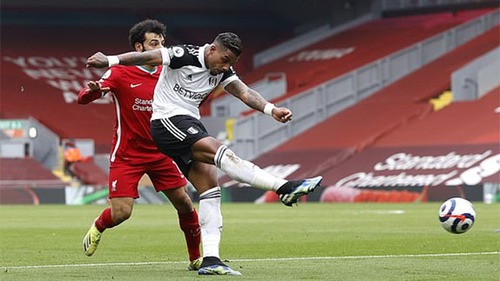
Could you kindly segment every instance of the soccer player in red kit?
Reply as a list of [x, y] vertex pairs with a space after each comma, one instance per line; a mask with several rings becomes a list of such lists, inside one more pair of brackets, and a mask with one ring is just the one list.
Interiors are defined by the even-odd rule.
[[[91, 256], [97, 248], [104, 230], [118, 225], [129, 218], [132, 212], [134, 200], [139, 197], [138, 188], [138, 182], [144, 174], [148, 174], [156, 190], [164, 193], [178, 212], [180, 227], [185, 235], [190, 260], [189, 269], [196, 270], [201, 265], [200, 250], [200, 228], [196, 211], [186, 191], [187, 181], [172, 159], [160, 152], [153, 141], [150, 132], [150, 122], [152, 111], [152, 100], [154, 90], [162, 67], [144, 65], [142, 66], [116, 66], [108, 69], [99, 81], [90, 81], [87, 87], [80, 91], [78, 97], [78, 103], [87, 104], [110, 93], [114, 102], [116, 120], [110, 156], [109, 190], [110, 208], [106, 208], [95, 221], [84, 238], [83, 245], [85, 254]], [[137, 23], [130, 31], [129, 41], [132, 47], [138, 52], [146, 51], [163, 47], [166, 28], [163, 24], [155, 20], [150, 19]]]

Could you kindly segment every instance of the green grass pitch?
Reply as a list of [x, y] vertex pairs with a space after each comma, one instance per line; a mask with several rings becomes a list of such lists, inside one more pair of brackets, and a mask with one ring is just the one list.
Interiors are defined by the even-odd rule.
[[199, 276], [194, 272], [186, 270], [187, 256], [183, 236], [178, 226], [176, 213], [171, 205], [136, 205], [132, 217], [122, 225], [106, 231], [94, 256], [88, 258], [83, 254], [81, 241], [92, 221], [105, 206], [68, 206], [54, 205], [32, 206], [0, 206], [0, 280], [141, 280], [226, 280], [232, 278], [240, 280], [484, 280], [500, 280], [500, 204], [487, 205], [476, 202], [477, 220], [470, 232], [459, 235], [450, 234], [441, 228], [437, 218], [439, 203], [400, 204], [329, 204], [309, 203], [290, 208], [277, 204], [257, 205], [249, 204], [223, 203], [224, 227], [221, 245], [221, 256], [231, 267], [242, 272], [244, 276]]

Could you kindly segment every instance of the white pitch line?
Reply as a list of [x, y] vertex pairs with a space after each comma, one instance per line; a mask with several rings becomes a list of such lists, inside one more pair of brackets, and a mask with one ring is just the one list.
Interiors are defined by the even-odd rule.
[[[397, 258], [410, 258], [433, 257], [467, 256], [488, 255], [500, 255], [499, 250], [494, 252], [483, 252], [461, 253], [452, 253], [430, 254], [414, 254], [392, 255], [378, 255], [356, 256], [337, 256], [315, 257], [302, 257], [280, 258], [247, 259], [235, 259], [229, 261], [233, 262], [251, 262], [274, 261], [289, 261], [312, 260], [338, 260], [361, 259], [374, 259]], [[152, 265], [178, 264], [183, 263], [188, 263], [185, 261], [169, 261], [163, 262], [160, 261], [156, 262], [144, 262], [122, 263], [108, 263], [86, 264], [70, 264], [48, 265], [17, 266], [0, 266], [3, 270], [10, 269], [36, 269], [53, 268], [76, 267], [90, 267], [113, 266], [129, 266]]]

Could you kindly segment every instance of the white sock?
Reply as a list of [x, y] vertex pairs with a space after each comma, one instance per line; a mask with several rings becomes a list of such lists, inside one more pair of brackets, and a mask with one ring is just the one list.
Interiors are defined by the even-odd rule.
[[240, 158], [232, 151], [224, 145], [221, 145], [216, 152], [214, 159], [216, 166], [227, 174], [231, 178], [240, 182], [247, 183], [254, 187], [266, 190], [271, 190], [275, 191], [288, 181], [282, 178], [278, 178], [263, 170], [261, 168], [250, 162]]
[[204, 257], [212, 256], [213, 257], [219, 257], [219, 246], [221, 237], [223, 222], [220, 206], [221, 204], [221, 191], [220, 187], [215, 187], [200, 194], [199, 207], [199, 220], [201, 231], [202, 248]]

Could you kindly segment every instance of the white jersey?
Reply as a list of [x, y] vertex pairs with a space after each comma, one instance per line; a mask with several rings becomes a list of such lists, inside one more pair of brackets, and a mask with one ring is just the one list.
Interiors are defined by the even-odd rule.
[[205, 48], [209, 48], [209, 43], [203, 46], [180, 45], [160, 49], [162, 54], [163, 64], [164, 66], [154, 92], [152, 120], [166, 118], [178, 115], [188, 115], [200, 119], [199, 108], [200, 103], [219, 85], [224, 87], [233, 81], [239, 79], [232, 67], [228, 72], [215, 75], [211, 75], [208, 68], [205, 64], [204, 55]]

